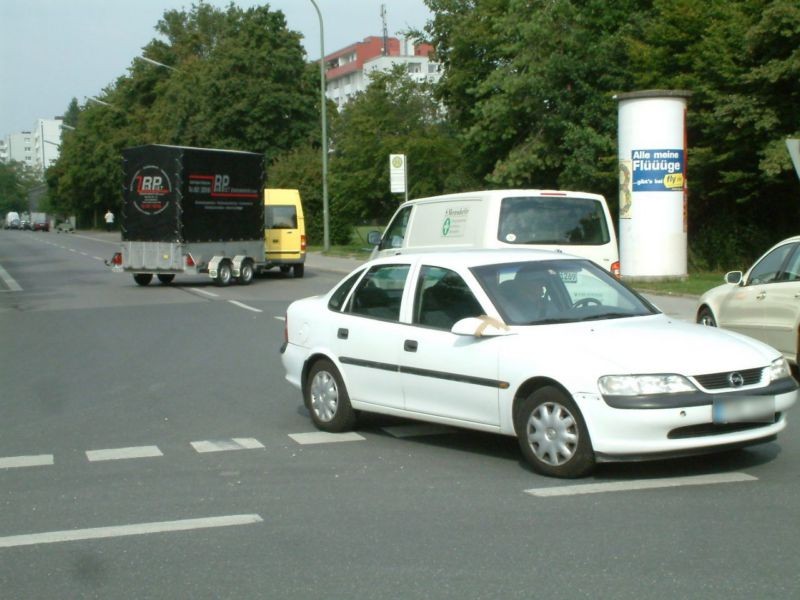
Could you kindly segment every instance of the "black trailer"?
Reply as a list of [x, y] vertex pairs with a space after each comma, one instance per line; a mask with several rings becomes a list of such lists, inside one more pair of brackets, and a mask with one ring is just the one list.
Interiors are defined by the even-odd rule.
[[264, 263], [264, 207], [262, 199], [265, 178], [263, 155], [249, 152], [162, 145], [144, 145], [123, 150], [124, 187], [121, 219], [122, 249], [112, 260], [113, 270], [132, 273], [137, 284], [147, 285], [155, 274], [162, 283], [169, 283], [179, 273], [208, 273], [219, 285], [227, 285], [233, 279], [247, 285]]

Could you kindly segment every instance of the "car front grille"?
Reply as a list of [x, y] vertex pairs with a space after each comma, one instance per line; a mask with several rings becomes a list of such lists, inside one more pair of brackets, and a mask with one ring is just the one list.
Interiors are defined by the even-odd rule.
[[[738, 387], [752, 385], [760, 383], [762, 379], [764, 368], [756, 368], [746, 370], [716, 373], [695, 376], [696, 381], [706, 389], [710, 390], [729, 389], [737, 389]], [[734, 386], [729, 379], [732, 373], [739, 373], [743, 379], [743, 383], [739, 386]]]

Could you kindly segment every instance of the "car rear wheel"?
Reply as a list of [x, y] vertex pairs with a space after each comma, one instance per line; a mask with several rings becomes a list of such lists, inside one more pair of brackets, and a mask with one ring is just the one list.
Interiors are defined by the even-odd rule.
[[151, 282], [152, 278], [152, 274], [148, 273], [138, 273], [133, 275], [134, 280], [138, 285], [143, 286], [147, 286]]
[[304, 399], [312, 420], [316, 427], [324, 431], [333, 432], [340, 432], [352, 429], [356, 422], [356, 414], [350, 405], [349, 396], [340, 374], [332, 362], [326, 359], [319, 359], [311, 368], [308, 374], [307, 381], [304, 392]]
[[709, 308], [704, 306], [699, 310], [697, 318], [697, 323], [708, 326], [715, 327], [717, 326], [716, 321], [713, 314]]
[[300, 263], [293, 265], [293, 276], [296, 278], [302, 278], [304, 274], [304, 264], [298, 264]]
[[547, 386], [537, 390], [523, 400], [516, 413], [515, 425], [522, 454], [535, 471], [545, 475], [564, 478], [574, 478], [584, 476], [591, 471], [595, 463], [595, 457], [588, 431], [580, 411], [574, 401], [561, 390], [553, 386]]
[[162, 284], [169, 284], [174, 280], [175, 276], [174, 274], [159, 274], [157, 277]]

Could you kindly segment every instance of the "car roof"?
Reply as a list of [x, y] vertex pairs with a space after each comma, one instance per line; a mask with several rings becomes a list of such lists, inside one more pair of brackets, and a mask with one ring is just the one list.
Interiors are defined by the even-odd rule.
[[534, 261], [567, 260], [588, 260], [583, 258], [556, 251], [532, 249], [470, 249], [454, 250], [449, 249], [420, 252], [410, 252], [378, 258], [368, 262], [368, 264], [418, 263], [416, 262], [430, 263], [446, 267], [471, 267], [483, 265], [517, 262]]

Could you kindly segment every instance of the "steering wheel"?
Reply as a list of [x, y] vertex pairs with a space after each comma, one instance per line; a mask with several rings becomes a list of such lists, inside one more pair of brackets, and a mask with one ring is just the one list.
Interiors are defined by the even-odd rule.
[[572, 308], [580, 308], [585, 307], [591, 305], [602, 305], [601, 301], [593, 297], [585, 297], [578, 300], [573, 304]]

